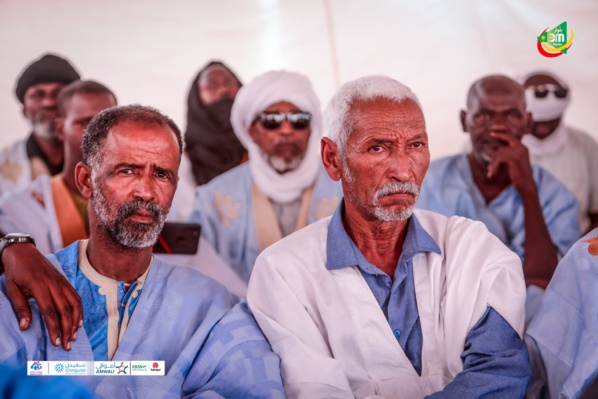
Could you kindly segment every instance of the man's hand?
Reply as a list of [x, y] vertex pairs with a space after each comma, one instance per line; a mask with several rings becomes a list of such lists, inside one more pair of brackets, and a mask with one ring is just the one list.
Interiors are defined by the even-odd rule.
[[523, 191], [528, 192], [536, 190], [534, 179], [527, 147], [519, 140], [511, 135], [503, 133], [492, 132], [489, 135], [504, 142], [506, 146], [499, 148], [496, 152], [492, 160], [488, 165], [487, 172], [488, 177], [494, 177], [502, 164], [506, 165], [512, 185], [521, 193]]
[[71, 342], [77, 339], [77, 331], [83, 324], [82, 302], [76, 291], [59, 271], [30, 243], [14, 244], [6, 247], [2, 255], [2, 260], [4, 264], [7, 289], [7, 294], [12, 303], [18, 318], [20, 330], [25, 330], [29, 327], [31, 320], [31, 310], [26, 297], [33, 297], [37, 303], [47, 328], [52, 343], [56, 346], [61, 346], [67, 351], [71, 349]]

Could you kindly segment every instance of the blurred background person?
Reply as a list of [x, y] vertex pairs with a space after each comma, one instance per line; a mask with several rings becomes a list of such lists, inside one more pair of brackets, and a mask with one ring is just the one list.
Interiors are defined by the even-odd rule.
[[52, 54], [45, 54], [25, 68], [18, 80], [15, 91], [17, 99], [22, 103], [22, 113], [28, 121], [31, 128], [31, 133], [27, 138], [21, 139], [0, 150], [0, 194], [16, 190], [26, 186], [37, 177], [44, 174], [56, 175], [62, 171], [63, 157], [63, 145], [56, 133], [55, 121], [58, 116], [58, 107], [57, 98], [63, 87], [72, 82], [80, 79], [79, 74], [67, 60]]
[[187, 126], [184, 139], [186, 145], [185, 150], [191, 162], [193, 174], [197, 185], [205, 184], [217, 176], [237, 166], [247, 159], [247, 152], [234, 133], [230, 119], [232, 105], [237, 93], [241, 86], [241, 82], [237, 77], [227, 66], [220, 62], [212, 61], [199, 71], [192, 84], [188, 95]]
[[528, 109], [532, 114], [533, 122], [533, 127], [530, 134], [523, 136], [522, 142], [528, 147], [532, 163], [538, 164], [554, 175], [574, 193], [579, 203], [579, 219], [581, 232], [585, 233], [594, 228], [598, 227], [598, 145], [594, 139], [584, 132], [577, 130], [565, 125], [562, 118], [569, 104], [571, 96], [569, 85], [564, 82], [561, 77], [546, 71], [534, 71], [525, 76], [522, 81], [526, 90], [526, 98]]

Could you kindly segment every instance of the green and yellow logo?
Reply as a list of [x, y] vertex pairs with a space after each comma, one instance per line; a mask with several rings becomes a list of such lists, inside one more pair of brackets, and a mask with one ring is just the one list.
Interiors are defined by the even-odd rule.
[[537, 49], [543, 56], [551, 58], [557, 57], [567, 53], [572, 44], [574, 36], [573, 28], [568, 27], [566, 20], [552, 29], [546, 28], [537, 38]]

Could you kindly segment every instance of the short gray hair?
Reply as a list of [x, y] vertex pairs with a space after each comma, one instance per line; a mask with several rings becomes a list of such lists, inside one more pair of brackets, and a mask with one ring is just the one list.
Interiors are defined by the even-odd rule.
[[407, 100], [412, 100], [421, 108], [419, 100], [409, 87], [389, 77], [380, 75], [375, 75], [359, 78], [344, 84], [335, 94], [330, 101], [327, 107], [324, 115], [325, 129], [326, 135], [337, 145], [343, 162], [346, 158], [346, 148], [348, 139], [353, 129], [352, 123], [349, 112], [352, 105], [359, 101], [365, 101], [380, 98], [387, 99], [398, 103]]

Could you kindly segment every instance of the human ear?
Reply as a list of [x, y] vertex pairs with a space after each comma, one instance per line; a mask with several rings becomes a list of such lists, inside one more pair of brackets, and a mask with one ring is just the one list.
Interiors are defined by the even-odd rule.
[[93, 191], [91, 177], [91, 169], [86, 163], [80, 162], [76, 165], [75, 172], [75, 182], [79, 191], [83, 197], [88, 199], [92, 197]]
[[340, 157], [338, 153], [338, 148], [334, 142], [326, 137], [321, 138], [321, 155], [323, 164], [330, 178], [336, 181], [339, 181], [342, 175], [341, 162]]
[[64, 118], [60, 117], [59, 117], [55, 120], [56, 128], [56, 132], [58, 137], [61, 142], [65, 142], [65, 138], [63, 129], [64, 127]]
[[460, 115], [461, 127], [462, 125], [462, 131], [467, 133], [466, 120], [467, 113], [465, 110], [461, 110]]

